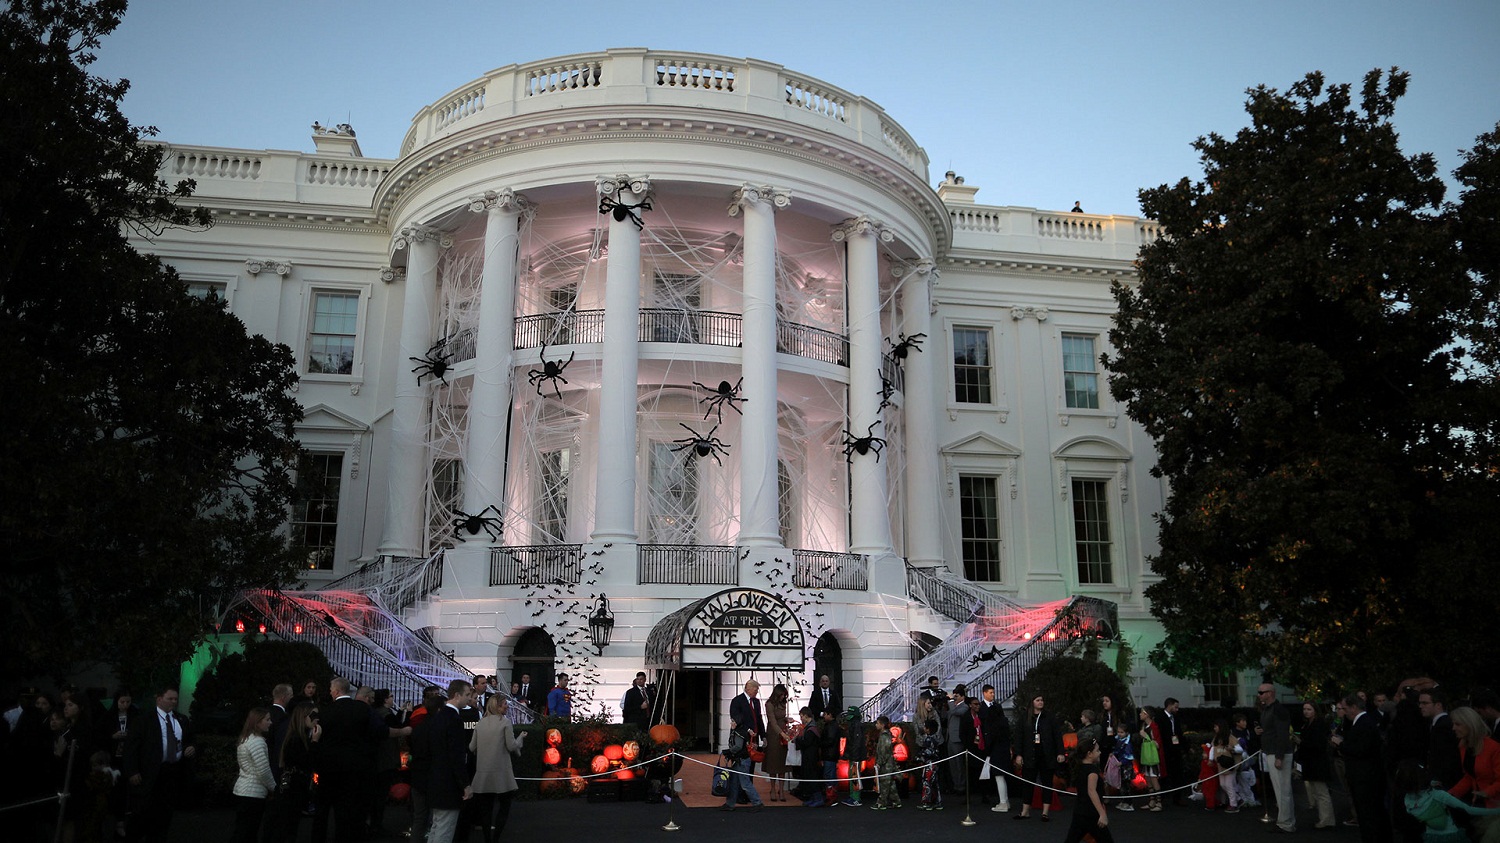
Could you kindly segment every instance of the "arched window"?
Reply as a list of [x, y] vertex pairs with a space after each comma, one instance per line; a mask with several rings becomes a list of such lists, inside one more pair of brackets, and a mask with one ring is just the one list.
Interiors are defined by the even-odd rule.
[[524, 632], [516, 644], [511, 658], [512, 666], [511, 682], [520, 682], [523, 674], [530, 674], [532, 686], [542, 689], [543, 694], [551, 690], [555, 683], [556, 645], [550, 634], [541, 628], [532, 628]]

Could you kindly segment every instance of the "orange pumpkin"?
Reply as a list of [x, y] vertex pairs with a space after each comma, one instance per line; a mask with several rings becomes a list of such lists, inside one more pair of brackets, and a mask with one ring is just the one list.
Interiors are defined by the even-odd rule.
[[625, 761], [632, 762], [638, 758], [640, 753], [640, 744], [636, 741], [627, 741], [622, 746], [622, 756]]
[[623, 747], [620, 745], [609, 745], [603, 748], [603, 757], [612, 762], [622, 760], [624, 753]]
[[654, 743], [661, 745], [674, 744], [680, 739], [680, 731], [673, 725], [664, 723], [652, 727], [649, 732], [650, 737]]
[[546, 765], [551, 766], [555, 766], [561, 762], [561, 758], [560, 751], [555, 747], [548, 747], [543, 753], [543, 760]]
[[570, 787], [573, 794], [578, 795], [584, 794], [587, 789], [587, 783], [585, 779], [579, 775], [573, 775], [570, 779]]
[[591, 763], [591, 770], [595, 773], [603, 773], [610, 769], [610, 760], [604, 755], [599, 755], [594, 757]]
[[893, 748], [894, 759], [899, 763], [905, 763], [909, 757], [909, 751], [907, 747], [904, 743], [896, 743]]
[[899, 744], [903, 733], [902, 729], [898, 726], [892, 725], [889, 729], [891, 736], [892, 742]]
[[627, 768], [625, 769], [621, 769], [616, 772], [615, 777], [620, 780], [629, 780], [635, 778], [635, 770]]
[[560, 746], [562, 739], [561, 730], [554, 728], [546, 730], [546, 741], [549, 746]]

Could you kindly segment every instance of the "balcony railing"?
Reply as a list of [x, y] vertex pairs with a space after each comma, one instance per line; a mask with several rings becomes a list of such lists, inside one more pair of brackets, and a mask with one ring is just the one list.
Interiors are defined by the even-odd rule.
[[792, 553], [796, 563], [793, 582], [798, 588], [832, 589], [864, 591], [868, 589], [868, 575], [869, 557], [862, 555], [822, 551], [793, 549]]
[[643, 584], [699, 585], [715, 585], [732, 586], [738, 584], [738, 568], [735, 548], [718, 546], [643, 544], [638, 546], [638, 583]]
[[548, 584], [575, 585], [581, 581], [581, 544], [516, 547], [499, 547], [492, 549], [490, 564], [490, 585], [544, 585]]
[[[735, 313], [678, 309], [645, 308], [640, 311], [638, 342], [660, 342], [739, 347], [743, 344], [742, 316]], [[604, 338], [604, 310], [562, 311], [516, 317], [514, 333], [514, 348], [518, 350], [572, 344], [602, 343]], [[846, 367], [849, 355], [847, 338], [834, 332], [804, 324], [778, 320], [776, 328], [777, 352]], [[892, 358], [886, 355], [882, 371], [900, 388], [902, 373]], [[460, 332], [449, 344], [450, 350], [472, 348], [473, 341]], [[471, 349], [466, 357], [456, 357], [456, 361], [472, 357]]]

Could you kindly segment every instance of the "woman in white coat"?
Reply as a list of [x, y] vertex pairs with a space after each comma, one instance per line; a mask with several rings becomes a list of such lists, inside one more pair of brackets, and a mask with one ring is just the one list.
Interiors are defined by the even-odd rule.
[[519, 752], [523, 745], [525, 735], [517, 736], [507, 716], [509, 703], [498, 695], [490, 698], [485, 708], [485, 716], [479, 722], [473, 732], [469, 748], [476, 758], [476, 770], [471, 787], [484, 833], [484, 843], [496, 843], [508, 819], [511, 801], [518, 788], [513, 769], [512, 753]]
[[237, 755], [239, 774], [233, 787], [236, 806], [236, 814], [232, 840], [236, 843], [254, 843], [259, 838], [261, 826], [270, 795], [276, 791], [277, 783], [271, 772], [266, 737], [271, 727], [271, 717], [268, 708], [256, 707], [249, 712], [240, 734]]

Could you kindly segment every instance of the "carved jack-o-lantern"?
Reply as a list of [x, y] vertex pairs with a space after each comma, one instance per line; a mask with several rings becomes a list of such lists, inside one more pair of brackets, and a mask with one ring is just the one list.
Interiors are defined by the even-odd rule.
[[603, 751], [603, 756], [611, 762], [622, 760], [624, 753], [622, 745], [609, 745], [604, 747]]
[[896, 743], [893, 748], [894, 759], [899, 763], [905, 763], [909, 757], [909, 751], [907, 747], [904, 743]]
[[561, 730], [554, 728], [546, 730], [546, 741], [549, 746], [560, 746], [562, 739]]
[[543, 760], [546, 765], [551, 766], [555, 766], [561, 762], [561, 758], [560, 751], [555, 747], [548, 747], [543, 753]]
[[591, 770], [595, 773], [603, 773], [609, 770], [610, 766], [610, 760], [604, 755], [598, 755], [593, 758], [591, 764]]
[[634, 741], [627, 741], [622, 746], [622, 756], [625, 761], [629, 762], [633, 762], [639, 757], [640, 751], [640, 746], [638, 742]]

